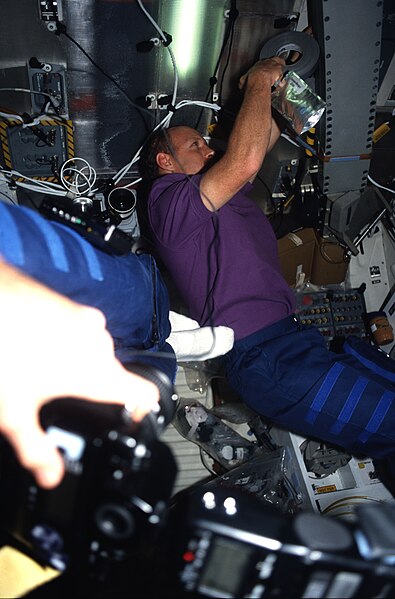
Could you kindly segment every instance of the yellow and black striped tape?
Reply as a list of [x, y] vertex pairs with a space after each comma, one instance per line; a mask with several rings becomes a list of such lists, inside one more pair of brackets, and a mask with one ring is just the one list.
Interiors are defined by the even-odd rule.
[[[313, 126], [313, 128], [310, 128], [306, 134], [306, 143], [312, 147], [314, 148], [315, 144], [315, 134], [316, 130]], [[313, 155], [314, 154], [307, 149], [305, 151], [308, 156], [312, 157]]]
[[[12, 169], [14, 168], [12, 162], [11, 154], [9, 145], [8, 130], [10, 127], [21, 126], [20, 120], [10, 119], [0, 121], [0, 143], [5, 167]], [[74, 133], [73, 122], [70, 120], [59, 121], [51, 119], [46, 120], [41, 120], [40, 125], [55, 127], [61, 126], [65, 129], [67, 154], [66, 160], [74, 157], [75, 153], [74, 146]], [[39, 180], [43, 180], [51, 182], [57, 182], [57, 178], [52, 176], [42, 177], [35, 176], [31, 178]], [[18, 178], [17, 181], [23, 181], [23, 178]]]

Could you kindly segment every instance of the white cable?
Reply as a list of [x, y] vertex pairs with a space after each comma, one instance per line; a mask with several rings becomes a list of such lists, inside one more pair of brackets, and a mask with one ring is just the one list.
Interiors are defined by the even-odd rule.
[[[0, 180], [6, 182], [10, 184], [12, 179], [17, 186], [25, 188], [31, 191], [53, 195], [61, 196], [65, 196], [65, 191], [60, 185], [47, 181], [43, 181], [36, 179], [31, 178], [17, 171], [13, 170], [11, 171], [0, 171], [4, 178]], [[23, 179], [23, 181], [19, 181], [15, 179], [15, 177]]]
[[20, 115], [12, 114], [8, 113], [0, 112], [0, 117], [1, 117], [7, 120], [16, 120], [20, 122], [23, 129], [24, 128], [31, 126], [40, 124], [40, 117], [36, 117], [30, 123], [26, 123]]
[[123, 187], [128, 188], [133, 186], [142, 181], [142, 179], [140, 176], [139, 178], [128, 184]]
[[395, 190], [393, 190], [382, 185], [373, 180], [370, 175], [368, 175], [368, 179], [371, 183], [379, 188], [380, 188], [393, 194], [395, 194]]
[[[194, 105], [210, 109], [216, 112], [222, 109], [218, 104], [201, 101], [186, 100], [182, 100], [174, 106], [176, 111], [186, 106], [190, 105]], [[113, 178], [115, 185], [123, 178], [133, 165], [139, 160], [142, 147], [142, 145], [136, 153], [130, 162], [123, 167], [117, 172]], [[169, 112], [162, 120], [160, 123], [155, 126], [151, 133], [151, 134], [160, 128], [168, 128], [175, 112]], [[134, 182], [128, 185], [134, 184]]]
[[[81, 158], [72, 158], [65, 162], [62, 166], [60, 177], [62, 185], [51, 182], [38, 179], [34, 179], [15, 170], [0, 170], [0, 172], [3, 176], [5, 181], [9, 183], [10, 179], [14, 179], [14, 183], [29, 190], [54, 195], [64, 196], [65, 192], [70, 192], [77, 196], [85, 194], [90, 192], [96, 180], [96, 172], [87, 161]], [[68, 165], [76, 160], [82, 162], [83, 166], [79, 169]], [[71, 183], [66, 179], [67, 173], [76, 175]], [[82, 171], [88, 170], [88, 176]], [[14, 178], [20, 178], [24, 181], [18, 181]]]
[[[173, 68], [174, 76], [174, 80], [171, 104], [175, 107], [177, 95], [179, 79], [175, 56], [169, 45], [166, 46], [170, 56]], [[139, 159], [141, 148], [140, 147], [130, 162], [120, 169], [113, 178], [115, 185], [119, 182]], [[159, 34], [163, 42], [168, 42], [168, 39], [163, 31], [158, 24], [144, 7], [142, 0], [137, 0], [138, 5], [147, 18]], [[153, 130], [153, 132], [162, 126], [166, 126], [167, 121], [171, 119], [167, 115]]]
[[[61, 180], [64, 187], [69, 191], [71, 191], [77, 195], [80, 195], [81, 193], [85, 193], [91, 189], [90, 182], [89, 178], [84, 174], [82, 168], [81, 170], [71, 167], [66, 168], [68, 169], [64, 169], [61, 175]], [[70, 184], [65, 177], [73, 177], [73, 182]], [[81, 184], [80, 178], [84, 179]], [[83, 187], [82, 191], [79, 190]], [[77, 176], [73, 175], [76, 174]]]
[[10, 176], [15, 177], [19, 177], [32, 182], [33, 184], [45, 189], [49, 188], [53, 188], [59, 190], [59, 191], [63, 191], [61, 186], [59, 184], [53, 183], [49, 181], [45, 181], [31, 178], [17, 171], [13, 170], [12, 170], [10, 171], [9, 172]]
[[297, 147], [299, 148], [302, 147], [298, 144], [287, 135], [283, 133], [281, 133], [281, 137], [282, 137], [288, 141], [288, 142]]
[[47, 106], [44, 109], [43, 113], [33, 118], [32, 122], [25, 122], [23, 118], [20, 115], [2, 112], [0, 112], [0, 117], [6, 120], [15, 120], [19, 121], [22, 128], [26, 128], [39, 125], [44, 120], [53, 119], [51, 120], [56, 120], [60, 121], [58, 115], [48, 112], [48, 107], [50, 103], [48, 102]]
[[[79, 157], [75, 157], [67, 160], [62, 166], [60, 172], [60, 177], [62, 184], [66, 190], [78, 196], [92, 192], [94, 184], [96, 181], [96, 170], [84, 159]], [[67, 177], [71, 177], [71, 181], [67, 181]], [[88, 171], [88, 174], [87, 174], [83, 171]]]
[[[29, 184], [19, 181], [15, 181], [16, 185], [30, 190], [31, 191], [37, 192], [41, 192], [44, 190], [38, 188], [33, 185]], [[66, 194], [65, 195], [65, 190], [59, 190], [59, 191], [52, 189], [47, 189], [46, 188], [45, 193], [51, 195], [55, 195], [64, 197]]]
[[153, 26], [159, 34], [161, 36], [162, 40], [166, 42], [168, 40], [167, 39], [164, 33], [156, 22], [153, 18], [148, 12], [145, 8], [142, 2], [142, 0], [137, 0], [137, 2], [141, 9], [144, 13]]
[[22, 124], [24, 124], [23, 118], [21, 116], [7, 113], [1, 112], [0, 113], [0, 117], [4, 118], [7, 120], [16, 120], [21, 121]]
[[18, 177], [30, 181], [37, 186], [39, 191], [41, 191], [50, 187], [54, 187], [62, 191], [62, 187], [56, 184], [46, 181], [37, 180], [29, 177], [17, 171], [13, 170], [9, 171], [1, 170], [0, 172], [5, 176], [12, 178], [13, 177]]
[[56, 98], [45, 92], [40, 92], [36, 91], [26, 88], [10, 88], [6, 87], [4, 88], [0, 88], [0, 91], [11, 91], [22, 92], [31, 94], [35, 94], [48, 97], [49, 98], [51, 103], [55, 108], [59, 106], [59, 102]]
[[[166, 47], [169, 52], [172, 63], [174, 74], [174, 79], [172, 99], [171, 103], [174, 107], [176, 101], [178, 90], [178, 84], [179, 80], [178, 73], [175, 56], [172, 50], [168, 44]], [[145, 8], [141, 0], [137, 0], [138, 5], [148, 19], [159, 34], [163, 42], [167, 43], [168, 39], [163, 31], [158, 24], [152, 17]]]
[[179, 80], [177, 67], [175, 57], [173, 52], [169, 45], [167, 48], [169, 52], [173, 66], [174, 75], [174, 79], [173, 92], [171, 104], [174, 106], [176, 102], [177, 97], [178, 87]]
[[[58, 185], [48, 181], [44, 181], [33, 179], [13, 170], [14, 171], [0, 171], [4, 178], [0, 178], [0, 181], [10, 184], [13, 177], [16, 177], [24, 179], [24, 181], [19, 181], [13, 178], [13, 183], [19, 186], [30, 190], [31, 191], [49, 194], [53, 195], [64, 196], [65, 192], [63, 188]], [[25, 181], [29, 181], [31, 183], [26, 183]]]

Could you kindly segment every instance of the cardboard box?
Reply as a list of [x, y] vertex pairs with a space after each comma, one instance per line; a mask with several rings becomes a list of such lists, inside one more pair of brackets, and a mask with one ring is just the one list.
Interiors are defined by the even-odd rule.
[[343, 282], [346, 276], [349, 262], [349, 258], [345, 254], [345, 250], [341, 245], [334, 241], [322, 238], [316, 233], [317, 243], [312, 266], [311, 277], [311, 283], [318, 285], [338, 284]]
[[316, 238], [314, 229], [310, 228], [306, 228], [295, 232], [290, 233], [278, 240], [278, 248], [280, 264], [285, 278], [289, 285], [293, 287], [301, 285], [306, 281], [310, 280], [316, 244]]

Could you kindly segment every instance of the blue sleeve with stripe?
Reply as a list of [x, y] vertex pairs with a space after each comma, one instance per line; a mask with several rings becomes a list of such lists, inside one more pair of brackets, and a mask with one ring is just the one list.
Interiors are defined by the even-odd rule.
[[[107, 327], [114, 340], [117, 349], [163, 349], [170, 330], [168, 315], [169, 306], [167, 291], [153, 258], [147, 255], [138, 256], [131, 253], [124, 256], [114, 256], [98, 250], [74, 231], [66, 226], [47, 220], [34, 210], [25, 207], [8, 204], [0, 201], [0, 254], [7, 261], [47, 286], [80, 303], [96, 307], [103, 312], [107, 320]], [[157, 321], [153, 329], [154, 313]]]

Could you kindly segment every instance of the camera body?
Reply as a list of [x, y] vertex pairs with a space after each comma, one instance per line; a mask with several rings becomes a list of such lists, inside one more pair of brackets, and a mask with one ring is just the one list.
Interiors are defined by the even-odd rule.
[[128, 235], [114, 224], [104, 222], [100, 216], [87, 213], [81, 210], [81, 205], [76, 204], [67, 198], [52, 198], [46, 195], [39, 206], [39, 212], [49, 220], [53, 220], [67, 226], [75, 231], [89, 242], [95, 247], [109, 254], [120, 255], [127, 255], [131, 250], [134, 240]]
[[295, 515], [287, 515], [236, 488], [232, 489], [216, 486], [215, 481], [194, 490], [171, 508], [169, 528], [180, 531], [178, 536], [172, 535], [172, 548], [167, 552], [171, 560], [167, 567], [169, 579], [168, 596], [240, 598], [276, 598], [283, 597], [308, 598], [335, 597], [350, 598], [393, 597], [395, 590], [395, 504], [364, 504], [358, 508], [355, 522], [338, 521], [312, 512], [302, 511]]
[[[68, 593], [84, 591], [99, 596], [164, 597], [245, 597], [277, 599], [281, 597], [341, 597], [348, 598], [393, 597], [395, 592], [395, 504], [363, 504], [357, 508], [355, 522], [344, 522], [309, 512], [287, 514], [237, 487], [224, 487], [215, 479], [195, 486], [170, 499], [177, 470], [175, 460], [168, 446], [158, 439], [159, 433], [174, 415], [176, 397], [168, 377], [155, 369], [136, 364], [128, 368], [156, 382], [160, 392], [159, 413], [150, 414], [140, 423], [134, 423], [120, 406], [87, 402], [71, 398], [59, 399], [49, 403], [40, 411], [41, 423], [63, 454], [66, 472], [61, 484], [51, 491], [38, 487], [31, 475], [21, 467], [7, 441], [0, 437], [0, 528], [3, 544], [13, 545], [40, 563], [64, 572], [62, 579]], [[104, 583], [107, 594], [100, 594]]]
[[141, 540], [156, 535], [163, 521], [176, 474], [175, 461], [168, 447], [157, 439], [158, 430], [172, 412], [167, 404], [167, 413], [150, 414], [140, 423], [134, 423], [121, 406], [93, 403], [71, 398], [53, 400], [45, 406], [40, 415], [42, 424], [63, 455], [65, 467], [65, 475], [60, 485], [52, 490], [41, 489], [30, 474], [20, 466], [10, 445], [2, 438], [0, 444], [0, 530], [8, 536], [7, 544], [16, 545], [40, 563], [64, 571], [71, 567], [96, 577], [95, 572], [110, 570], [109, 564], [125, 562], [132, 553], [136, 551]]

